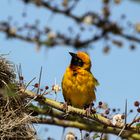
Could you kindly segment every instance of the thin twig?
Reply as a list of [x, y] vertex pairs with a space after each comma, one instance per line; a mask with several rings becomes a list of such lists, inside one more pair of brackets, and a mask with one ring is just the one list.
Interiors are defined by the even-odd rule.
[[39, 84], [37, 91], [37, 94], [39, 94], [40, 86], [41, 82], [42, 70], [42, 65], [41, 67], [39, 77], [38, 85]]

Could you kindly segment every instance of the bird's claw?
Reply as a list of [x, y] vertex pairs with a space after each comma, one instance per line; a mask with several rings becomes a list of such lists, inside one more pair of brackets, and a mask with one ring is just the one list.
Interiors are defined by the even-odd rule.
[[68, 112], [68, 105], [66, 101], [63, 105], [63, 110], [66, 112]]
[[86, 108], [86, 116], [90, 116], [92, 112], [91, 113], [91, 108]]
[[85, 107], [86, 112], [86, 116], [88, 116], [92, 114], [96, 113], [95, 107], [94, 109], [92, 103], [87, 107]]

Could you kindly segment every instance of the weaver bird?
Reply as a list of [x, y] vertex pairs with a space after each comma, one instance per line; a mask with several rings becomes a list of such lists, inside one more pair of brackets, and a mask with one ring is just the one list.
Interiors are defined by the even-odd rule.
[[71, 62], [68, 68], [67, 68], [62, 80], [62, 88], [64, 99], [66, 102], [68, 104], [78, 108], [88, 108], [96, 98], [95, 93], [96, 86], [98, 85], [98, 82], [91, 72], [90, 70], [91, 68], [91, 61], [89, 56], [87, 53], [79, 51], [75, 54], [76, 53], [69, 52], [69, 53], [72, 57]]

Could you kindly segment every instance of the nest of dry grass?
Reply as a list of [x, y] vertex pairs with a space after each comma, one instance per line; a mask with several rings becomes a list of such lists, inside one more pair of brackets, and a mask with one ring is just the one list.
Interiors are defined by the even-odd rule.
[[13, 67], [14, 66], [10, 64], [10, 62], [1, 56], [0, 57], [0, 139], [3, 140], [17, 140], [15, 139], [22, 140], [35, 140], [36, 138], [36, 133], [32, 125], [31, 121], [33, 118], [28, 112], [27, 114], [27, 110], [25, 106], [27, 104], [27, 100], [22, 98], [18, 95], [18, 90], [17, 85], [18, 85], [15, 81], [15, 73]]
[[35, 136], [35, 131], [32, 126], [31, 122], [32, 118], [29, 114], [26, 113], [25, 105], [24, 104], [20, 99], [20, 98], [14, 95], [13, 96], [9, 96], [4, 90], [4, 94], [7, 94], [3, 96], [1, 94], [0, 99], [0, 138], [1, 140], [10, 139], [10, 140], [13, 139], [13, 140], [18, 139], [27, 139], [31, 140], [36, 139]]
[[15, 82], [14, 81], [16, 76], [14, 68], [14, 64], [7, 60], [4, 56], [5, 55], [0, 55], [0, 88], [1, 88], [7, 84]]

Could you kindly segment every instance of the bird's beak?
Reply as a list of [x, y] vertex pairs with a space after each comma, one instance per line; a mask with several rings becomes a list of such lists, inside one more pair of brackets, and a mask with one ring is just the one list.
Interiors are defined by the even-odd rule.
[[70, 52], [68, 53], [73, 57], [77, 57], [77, 54]]

